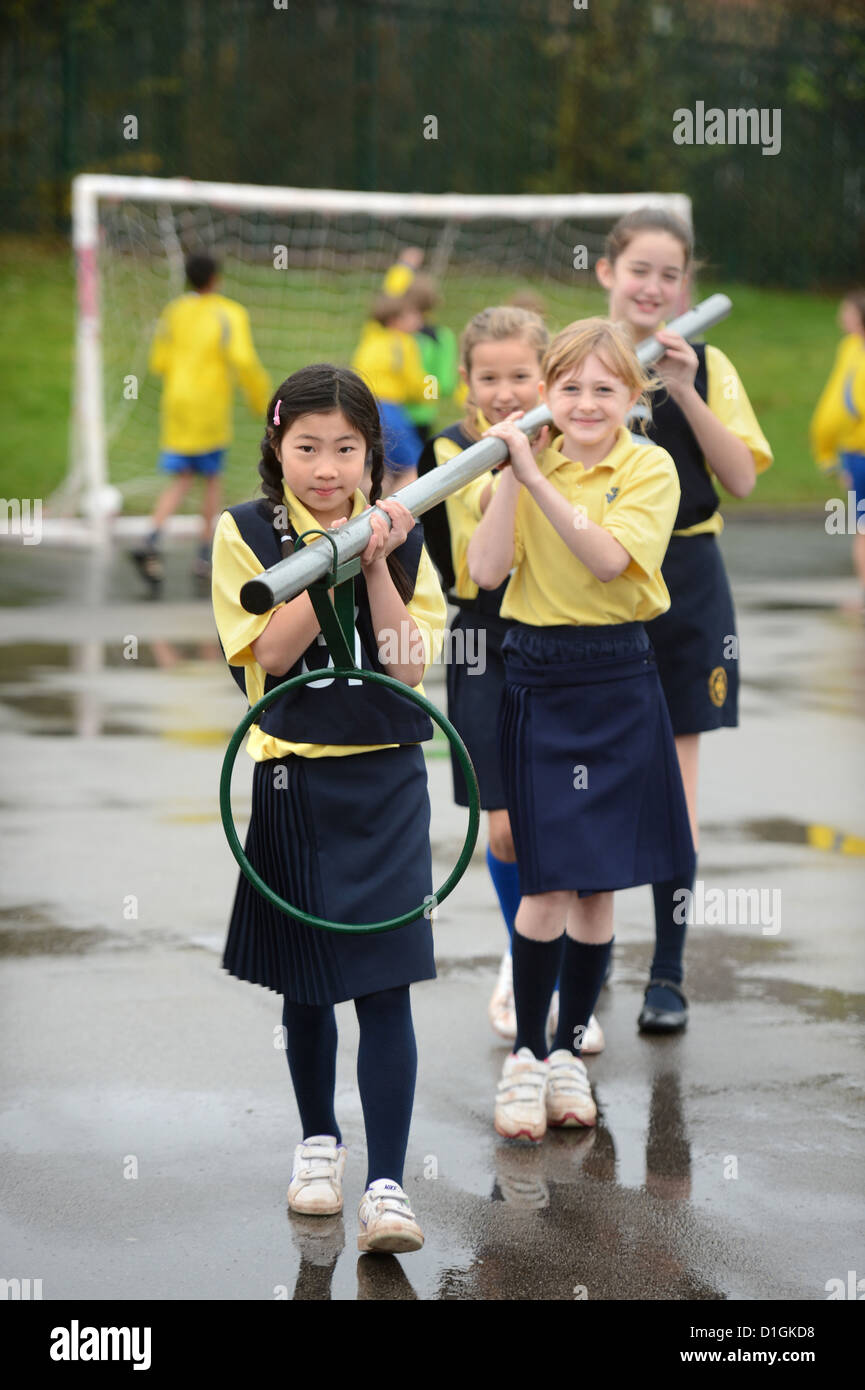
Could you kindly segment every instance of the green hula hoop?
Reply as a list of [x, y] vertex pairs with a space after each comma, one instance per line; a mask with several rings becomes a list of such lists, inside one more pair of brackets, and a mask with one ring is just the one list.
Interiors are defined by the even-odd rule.
[[278, 910], [309, 925], [329, 931], [353, 934], [378, 933], [395, 929], [429, 913], [430, 903], [437, 905], [450, 894], [465, 872], [475, 847], [480, 822], [480, 796], [475, 771], [464, 743], [454, 726], [426, 697], [390, 676], [360, 668], [328, 668], [328, 676], [341, 679], [361, 679], [390, 687], [423, 709], [443, 731], [454, 749], [465, 779], [469, 798], [469, 821], [461, 853], [454, 868], [444, 884], [419, 906], [398, 916], [381, 922], [353, 925], [338, 923], [309, 914], [289, 904], [269, 887], [249, 862], [238, 837], [231, 810], [231, 778], [235, 762], [244, 736], [260, 714], [282, 694], [289, 690], [322, 678], [322, 670], [312, 670], [289, 679], [265, 694], [248, 712], [235, 731], [226, 750], [220, 781], [220, 807], [223, 826], [231, 850], [246, 878]]

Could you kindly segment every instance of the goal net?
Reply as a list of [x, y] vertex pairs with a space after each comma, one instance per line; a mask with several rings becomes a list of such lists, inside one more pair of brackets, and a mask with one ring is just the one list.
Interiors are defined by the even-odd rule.
[[[441, 301], [433, 317], [458, 333], [471, 316], [492, 303], [537, 301], [552, 331], [587, 313], [604, 312], [604, 300], [592, 272], [610, 225], [622, 214], [646, 204], [665, 207], [691, 222], [690, 200], [683, 195], [404, 195], [262, 187], [87, 174], [73, 181], [73, 214], [78, 283], [78, 323], [69, 475], [52, 500], [54, 514], [108, 510], [111, 488], [119, 489], [125, 513], [146, 514], [168, 476], [157, 472], [160, 380], [148, 374], [147, 361], [155, 324], [167, 301], [184, 292], [184, 257], [197, 251], [215, 255], [222, 267], [220, 292], [240, 302], [249, 312], [255, 347], [275, 386], [296, 368], [314, 361], [349, 362], [371, 303], [388, 269], [408, 246], [424, 251], [423, 271], [437, 281]], [[251, 417], [239, 392], [235, 404], [235, 435], [225, 474], [228, 501], [253, 495], [263, 421]], [[458, 418], [460, 406], [446, 399], [439, 402], [439, 426]]]

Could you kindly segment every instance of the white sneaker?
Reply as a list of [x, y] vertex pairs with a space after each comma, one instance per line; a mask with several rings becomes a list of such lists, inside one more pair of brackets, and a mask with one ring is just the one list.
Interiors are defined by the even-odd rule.
[[497, 1091], [494, 1118], [495, 1129], [502, 1136], [508, 1138], [524, 1137], [536, 1142], [540, 1141], [546, 1132], [547, 1118], [545, 1101], [548, 1071], [548, 1062], [536, 1059], [530, 1049], [523, 1047], [518, 1053], [509, 1055], [505, 1060]]
[[342, 1179], [347, 1155], [346, 1145], [337, 1144], [335, 1136], [322, 1135], [306, 1138], [296, 1147], [291, 1179], [287, 1194], [289, 1209], [308, 1215], [335, 1215], [343, 1209]]
[[549, 1074], [546, 1095], [546, 1116], [549, 1126], [594, 1126], [597, 1118], [597, 1110], [591, 1091], [585, 1066], [581, 1059], [565, 1049], [558, 1049], [551, 1054], [548, 1060]]
[[419, 1250], [424, 1245], [424, 1238], [410, 1205], [408, 1197], [400, 1185], [389, 1179], [378, 1179], [366, 1190], [360, 1204], [358, 1214], [361, 1230], [358, 1236], [358, 1250], [362, 1252], [407, 1253]]
[[580, 1046], [582, 1053], [597, 1054], [604, 1050], [605, 1040], [602, 1028], [596, 1016], [591, 1014], [583, 1040]]
[[[597, 1054], [604, 1050], [605, 1040], [601, 1026], [595, 1015], [591, 1015], [581, 1047], [583, 1053]], [[555, 990], [552, 996], [547, 1022], [547, 1036], [550, 1041], [554, 1038], [558, 1026], [559, 1010], [559, 991]]]
[[547, 1018], [547, 1038], [552, 1039], [555, 1035], [558, 1026], [559, 1010], [559, 990], [555, 989], [552, 995]]
[[516, 1037], [517, 1029], [513, 989], [512, 957], [509, 948], [503, 955], [496, 984], [488, 1006], [488, 1015], [494, 1031], [506, 1041], [513, 1042]]

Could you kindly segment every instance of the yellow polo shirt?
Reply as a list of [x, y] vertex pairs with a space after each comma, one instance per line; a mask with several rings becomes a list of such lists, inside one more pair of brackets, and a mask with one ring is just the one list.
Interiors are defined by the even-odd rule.
[[234, 384], [239, 383], [251, 412], [263, 420], [272, 384], [256, 353], [251, 334], [249, 316], [244, 307], [229, 298], [213, 292], [189, 292], [170, 302], [159, 318], [149, 356], [149, 370], [162, 377], [160, 448], [189, 456], [224, 448], [231, 442]]
[[[467, 561], [468, 544], [483, 515], [480, 503], [482, 493], [491, 482], [494, 490], [501, 476], [488, 471], [445, 499], [445, 506], [450, 534], [452, 558], [455, 580], [453, 590], [456, 596], [466, 601], [477, 598], [478, 587], [470, 577]], [[432, 443], [436, 464], [440, 466], [458, 456], [462, 451], [454, 441], [445, 437], [439, 437]], [[482, 412], [476, 411], [476, 427], [479, 437], [490, 427]]]
[[[733, 365], [723, 352], [712, 345], [706, 344], [707, 406], [721, 423], [746, 444], [754, 459], [757, 476], [769, 468], [773, 461], [772, 451], [760, 427], [744, 387]], [[720, 534], [725, 524], [719, 508], [707, 519], [673, 533], [677, 536], [688, 536], [706, 533]]]
[[425, 378], [419, 348], [413, 336], [400, 330], [385, 327], [376, 320], [369, 320], [364, 325], [360, 341], [351, 359], [351, 366], [365, 381], [371, 390], [380, 400], [398, 404], [424, 401]]
[[841, 452], [865, 453], [865, 342], [859, 334], [851, 334], [843, 338], [839, 346], [830, 376], [816, 406], [810, 425], [810, 436], [812, 451], [819, 467], [826, 472], [837, 464]]
[[[244, 583], [262, 573], [262, 565], [256, 554], [242, 538], [233, 517], [226, 510], [220, 517], [215, 531], [212, 564], [212, 595], [215, 623], [229, 664], [244, 667], [247, 696], [251, 707], [264, 695], [266, 673], [253, 656], [250, 646], [268, 626], [272, 612], [260, 615], [250, 614], [240, 605], [239, 594]], [[418, 568], [414, 593], [406, 606], [423, 640], [427, 666], [440, 647], [448, 610], [435, 569], [424, 546]], [[268, 735], [253, 723], [245, 749], [255, 761], [285, 757], [291, 754], [308, 757], [343, 756], [396, 745], [332, 745], [288, 742]], [[299, 534], [320, 525], [289, 489], [284, 486], [284, 495], [291, 523]], [[368, 503], [360, 490], [355, 490], [352, 518], [366, 510]], [[310, 538], [309, 544], [323, 544], [322, 540]], [[423, 685], [413, 687], [423, 695]]]
[[649, 620], [668, 610], [671, 600], [660, 571], [680, 501], [680, 485], [673, 460], [665, 450], [651, 444], [636, 444], [626, 427], [620, 426], [612, 449], [604, 460], [588, 469], [560, 453], [561, 435], [536, 460], [543, 474], [572, 505], [584, 507], [587, 518], [613, 535], [629, 553], [631, 561], [622, 574], [607, 584], [596, 578], [568, 547], [525, 487], [520, 491], [515, 514], [514, 569], [501, 606], [501, 616], [534, 626], [615, 624]]

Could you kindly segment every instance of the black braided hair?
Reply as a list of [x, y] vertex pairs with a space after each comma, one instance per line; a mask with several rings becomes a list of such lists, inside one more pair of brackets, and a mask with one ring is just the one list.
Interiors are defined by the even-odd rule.
[[[283, 489], [284, 477], [276, 450], [284, 432], [301, 415], [339, 411], [364, 438], [367, 449], [367, 463], [371, 476], [370, 502], [373, 506], [381, 494], [385, 460], [381, 423], [375, 398], [360, 377], [352, 371], [329, 364], [313, 364], [294, 373], [279, 386], [268, 405], [266, 430], [261, 442], [261, 456], [258, 467], [261, 480], [261, 490], [270, 505], [274, 527], [280, 535], [293, 534], [288, 519]], [[413, 594], [413, 586], [395, 552], [385, 557], [390, 574], [402, 602], [407, 603]], [[279, 425], [272, 424], [278, 401], [280, 405]]]

